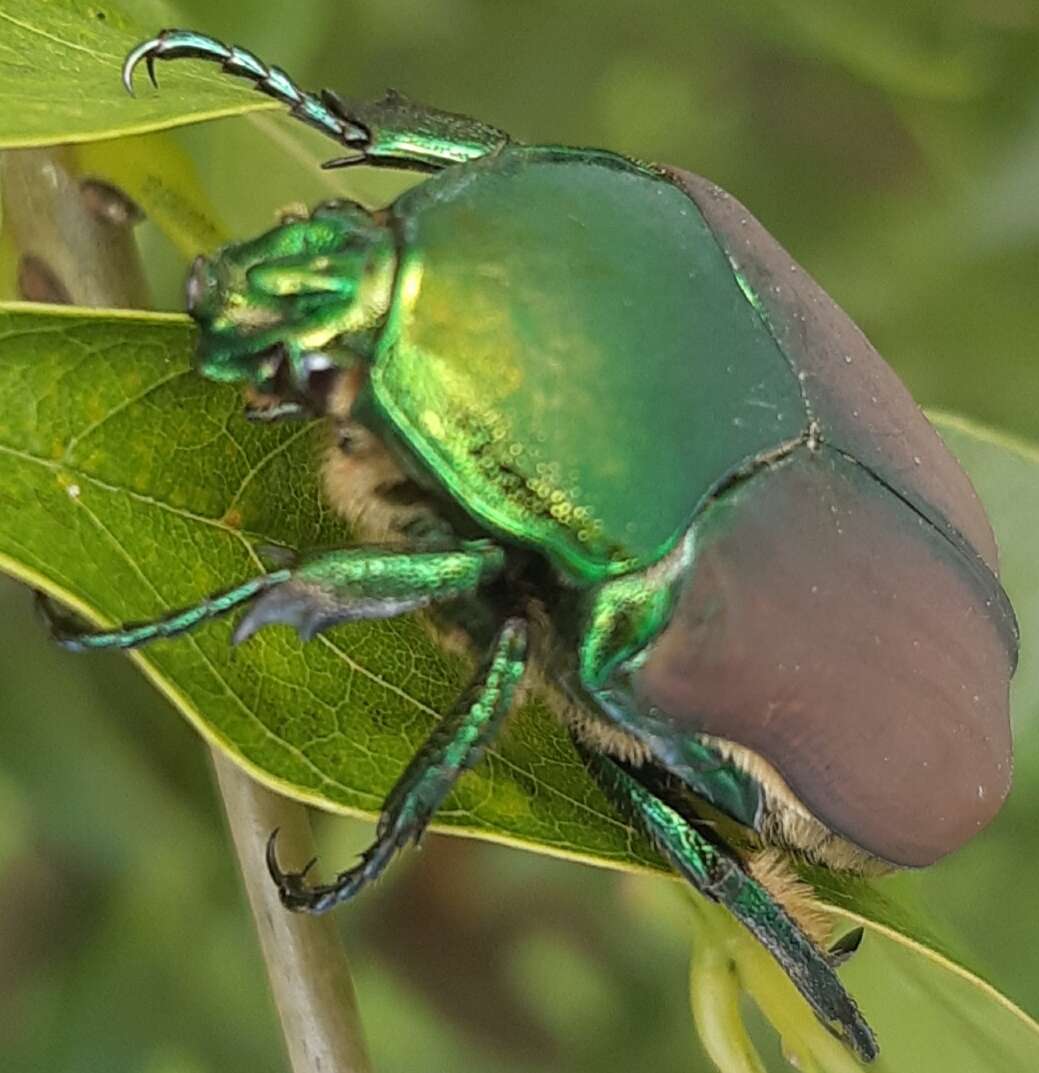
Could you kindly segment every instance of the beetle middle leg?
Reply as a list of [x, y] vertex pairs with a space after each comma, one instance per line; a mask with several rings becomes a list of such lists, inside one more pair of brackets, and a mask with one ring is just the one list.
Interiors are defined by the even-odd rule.
[[511, 708], [526, 665], [527, 623], [521, 618], [510, 618], [501, 627], [483, 667], [466, 693], [436, 727], [387, 796], [377, 828], [376, 840], [362, 855], [362, 861], [326, 885], [306, 886], [306, 872], [283, 874], [275, 856], [275, 831], [268, 844], [267, 859], [269, 871], [278, 887], [282, 903], [291, 910], [321, 913], [349, 899], [382, 873], [398, 850], [420, 837], [430, 819], [461, 775], [478, 762]]

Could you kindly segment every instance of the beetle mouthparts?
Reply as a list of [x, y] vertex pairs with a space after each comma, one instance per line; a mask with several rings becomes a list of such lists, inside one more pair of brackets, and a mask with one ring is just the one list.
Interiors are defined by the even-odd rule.
[[273, 421], [285, 418], [306, 418], [322, 416], [328, 411], [329, 402], [345, 372], [330, 356], [319, 351], [293, 356], [284, 344], [278, 343], [248, 357], [238, 359], [243, 369], [242, 379], [246, 381], [245, 396], [245, 417], [257, 421]]
[[281, 399], [274, 395], [263, 395], [250, 388], [246, 388], [244, 414], [248, 421], [263, 423], [273, 422], [288, 419], [304, 419], [313, 416], [301, 402]]

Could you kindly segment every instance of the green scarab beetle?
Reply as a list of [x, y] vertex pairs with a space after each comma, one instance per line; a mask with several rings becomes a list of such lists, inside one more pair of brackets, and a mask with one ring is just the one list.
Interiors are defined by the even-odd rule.
[[497, 128], [390, 96], [352, 105], [325, 91], [315, 97], [251, 54], [189, 31], [169, 30], [132, 51], [123, 72], [128, 89], [138, 62], [187, 56], [218, 61], [347, 149], [327, 166], [368, 165], [421, 170], [429, 177], [378, 212], [338, 200], [195, 263], [188, 284], [188, 306], [200, 329], [197, 369], [209, 379], [244, 384], [254, 417], [324, 416], [333, 432], [324, 475], [329, 499], [370, 543], [314, 555], [150, 623], [99, 633], [63, 632], [72, 649], [127, 648], [176, 634], [247, 604], [235, 641], [270, 623], [291, 623], [305, 639], [335, 624], [427, 609], [438, 626], [485, 656], [473, 686], [435, 730], [388, 796], [373, 846], [327, 886], [281, 871], [270, 842], [269, 867], [286, 907], [318, 913], [352, 897], [419, 835], [457, 778], [477, 761], [535, 671], [551, 693], [589, 770], [607, 795], [697, 890], [728, 907], [774, 955], [821, 1019], [865, 1061], [878, 1053], [873, 1034], [834, 972], [858, 937], [824, 951], [810, 900], [786, 863], [791, 852], [833, 869], [863, 872], [927, 865], [960, 846], [996, 815], [1012, 775], [1007, 693], [1017, 654], [1017, 623], [998, 579], [994, 536], [969, 481], [888, 366], [844, 314], [737, 201], [700, 177], [599, 150], [518, 144]]

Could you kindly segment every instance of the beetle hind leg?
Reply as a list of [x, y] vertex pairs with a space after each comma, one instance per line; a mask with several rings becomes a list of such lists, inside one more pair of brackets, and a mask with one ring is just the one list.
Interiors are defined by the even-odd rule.
[[379, 876], [402, 847], [418, 840], [433, 815], [460, 776], [478, 761], [510, 711], [526, 665], [527, 625], [523, 619], [511, 618], [499, 629], [488, 659], [469, 689], [433, 731], [388, 795], [378, 824], [376, 841], [363, 852], [361, 862], [328, 884], [308, 886], [305, 880], [309, 865], [302, 872], [285, 874], [279, 867], [275, 851], [276, 832], [269, 838], [266, 863], [284, 904], [289, 909], [319, 914], [355, 896], [362, 888]]
[[[637, 760], [650, 757], [726, 815], [757, 831], [765, 809], [761, 785], [712, 745], [690, 734], [677, 734], [659, 714], [639, 710], [628, 689], [629, 672], [669, 620], [679, 589], [693, 561], [694, 538], [691, 531], [665, 558], [641, 572], [607, 581], [589, 594], [583, 612], [576, 667], [562, 669], [560, 677], [577, 707], [574, 728], [587, 745], [619, 757]], [[616, 743], [629, 739], [633, 748], [618, 750]]]
[[865, 1061], [873, 1060], [878, 1052], [875, 1036], [835, 974], [834, 963], [847, 957], [852, 951], [839, 947], [833, 959], [821, 951], [721, 841], [707, 836], [645, 786], [635, 771], [614, 760], [578, 746], [587, 767], [608, 798], [641, 828], [671, 865], [704, 896], [725, 906], [770, 952], [814, 1010], [820, 1021]]

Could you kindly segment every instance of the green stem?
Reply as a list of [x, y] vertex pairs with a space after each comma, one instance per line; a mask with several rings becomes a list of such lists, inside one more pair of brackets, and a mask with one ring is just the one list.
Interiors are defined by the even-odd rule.
[[[693, 961], [690, 998], [697, 1025], [708, 1052], [722, 1073], [761, 1073], [761, 1061], [740, 1018], [738, 1006], [740, 993], [747, 993], [779, 1035], [783, 1051], [791, 1067], [805, 1073], [860, 1073], [865, 1069], [844, 1045], [828, 1033], [774, 959], [724, 908], [689, 893], [685, 895], [694, 929]], [[704, 986], [720, 988], [716, 994], [704, 994]]]
[[713, 907], [690, 896], [690, 916], [694, 924], [694, 941], [690, 969], [690, 1005], [698, 1034], [706, 1052], [721, 1073], [767, 1073], [744, 1024], [740, 1008], [743, 991], [736, 963], [711, 921]]
[[217, 749], [212, 750], [219, 783], [289, 1053], [293, 1073], [369, 1073], [371, 1067], [362, 1033], [356, 998], [343, 946], [332, 916], [317, 917], [289, 912], [280, 904], [276, 886], [270, 880], [264, 860], [265, 845], [271, 830], [279, 829], [279, 852], [287, 865], [297, 871], [316, 855], [305, 807], [260, 786]]

